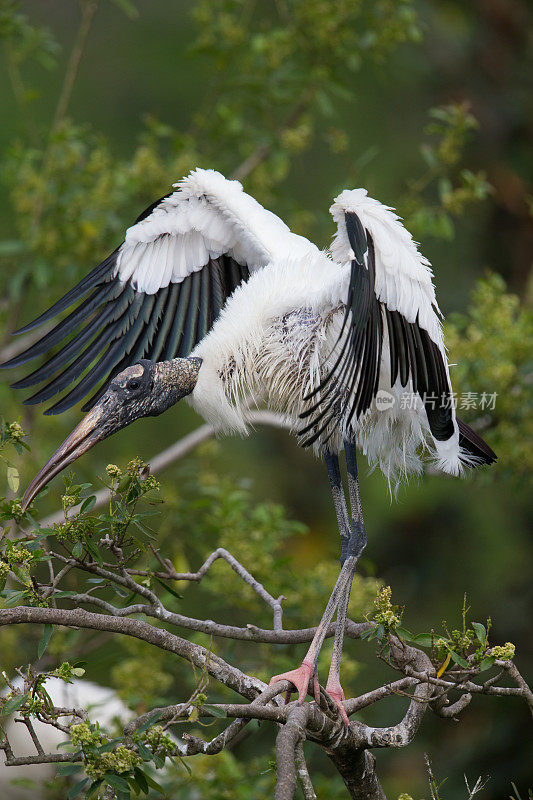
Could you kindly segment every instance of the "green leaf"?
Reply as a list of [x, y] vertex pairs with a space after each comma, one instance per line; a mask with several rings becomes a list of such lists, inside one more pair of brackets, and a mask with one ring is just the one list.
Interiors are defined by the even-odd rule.
[[67, 796], [68, 800], [73, 800], [80, 795], [80, 794], [90, 781], [90, 778], [87, 777], [75, 784], [69, 791]]
[[495, 661], [495, 657], [485, 657], [479, 664], [479, 669], [480, 671], [484, 671], [490, 668], [494, 665]]
[[83, 551], [83, 545], [81, 541], [76, 541], [72, 549], [72, 555], [76, 558], [81, 558]]
[[412, 640], [415, 643], [424, 647], [431, 647], [434, 642], [434, 638], [431, 634], [425, 633], [415, 635]]
[[91, 495], [84, 500], [80, 508], [79, 514], [86, 511], [90, 511], [96, 503], [96, 495]]
[[116, 745], [122, 741], [123, 740], [119, 737], [120, 738], [115, 738], [111, 740], [105, 744], [97, 748], [98, 752], [101, 753], [107, 752], [113, 749]]
[[403, 639], [409, 642], [412, 638], [412, 633], [406, 629], [400, 626], [396, 627], [394, 632]]
[[14, 697], [7, 701], [1, 711], [2, 715], [8, 715], [13, 713], [19, 709], [29, 698], [29, 694], [24, 694], [19, 696], [18, 695]]
[[127, 774], [126, 778], [130, 786], [133, 790], [135, 794], [135, 795], [139, 795], [141, 791], [140, 787], [136, 779], [136, 778], [131, 775]]
[[88, 538], [85, 544], [91, 555], [95, 560], [101, 567], [103, 564], [103, 559], [101, 554], [96, 546]]
[[99, 789], [103, 782], [103, 779], [99, 779], [94, 781], [88, 789], [87, 793], [86, 798], [85, 800], [90, 800], [94, 797], [97, 790]]
[[225, 718], [226, 714], [223, 710], [217, 707], [208, 704], [202, 705], [202, 709], [212, 716], [220, 718]]
[[450, 655], [452, 660], [459, 665], [466, 669], [470, 667], [469, 663], [462, 657], [453, 651], [450, 651]]
[[130, 787], [126, 779], [120, 776], [113, 773], [108, 773], [106, 772], [103, 777], [106, 782], [114, 788], [120, 791], [125, 792], [130, 792]]
[[146, 747], [141, 743], [140, 742], [137, 746], [138, 748], [138, 752], [143, 761], [150, 761], [152, 758], [152, 752]]
[[485, 626], [481, 623], [473, 622], [471, 624], [476, 634], [476, 636], [480, 643], [483, 644], [486, 642], [487, 634]]
[[165, 795], [165, 792], [158, 782], [155, 781], [149, 774], [145, 773], [143, 773], [149, 786], [151, 787], [160, 793], [160, 794]]
[[149, 790], [149, 786], [144, 773], [141, 769], [137, 768], [134, 771], [134, 775], [141, 790], [147, 794]]
[[38, 658], [41, 658], [44, 653], [45, 652], [54, 631], [53, 625], [49, 624], [45, 624], [42, 636], [38, 646]]
[[[192, 770], [185, 760], [179, 756], [175, 757], [170, 757], [170, 761], [172, 762], [176, 769], [177, 769], [179, 765], [183, 766], [191, 777], [192, 775]], [[260, 720], [257, 720], [258, 725], [260, 722]]]
[[78, 772], [82, 769], [82, 765], [78, 763], [68, 763], [60, 766], [57, 770], [57, 775], [65, 776], [66, 775], [72, 775]]
[[8, 466], [7, 471], [7, 479], [8, 485], [12, 492], [18, 492], [20, 482], [19, 477], [19, 473], [17, 469], [12, 466]]

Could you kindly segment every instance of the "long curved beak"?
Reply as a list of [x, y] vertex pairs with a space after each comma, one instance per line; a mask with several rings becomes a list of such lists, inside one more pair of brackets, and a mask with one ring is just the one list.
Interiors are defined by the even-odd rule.
[[31, 482], [26, 491], [22, 500], [22, 511], [24, 512], [41, 489], [57, 474], [108, 435], [112, 432], [104, 424], [108, 416], [101, 400], [84, 418], [60, 446]]

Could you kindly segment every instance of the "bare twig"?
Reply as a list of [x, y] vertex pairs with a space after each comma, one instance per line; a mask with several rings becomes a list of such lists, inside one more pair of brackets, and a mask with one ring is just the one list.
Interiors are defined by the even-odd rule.
[[83, 53], [84, 48], [94, 15], [96, 12], [98, 4], [97, 0], [85, 0], [82, 4], [82, 16], [76, 38], [71, 52], [58, 102], [52, 127], [53, 131], [57, 130], [64, 118], [70, 101], [74, 85]]
[[[204, 562], [197, 572], [178, 573], [170, 563], [166, 573], [155, 573], [157, 577], [175, 580], [180, 580], [200, 582], [218, 558], [225, 560], [239, 576], [247, 584], [273, 609], [273, 628], [277, 631], [282, 630], [282, 615], [281, 598], [274, 599], [259, 581], [230, 553], [225, 548], [219, 547]], [[147, 571], [128, 570], [129, 574], [147, 575]]]
[[273, 150], [275, 142], [279, 140], [283, 133], [293, 126], [307, 109], [314, 95], [314, 88], [310, 86], [303, 91], [300, 100], [284, 122], [275, 133], [271, 142], [261, 145], [234, 170], [231, 176], [232, 179], [243, 180], [267, 158]]
[[22, 722], [26, 727], [39, 756], [44, 754], [44, 750], [38, 738], [32, 723], [28, 717], [24, 717], [24, 718], [20, 720], [15, 720]]

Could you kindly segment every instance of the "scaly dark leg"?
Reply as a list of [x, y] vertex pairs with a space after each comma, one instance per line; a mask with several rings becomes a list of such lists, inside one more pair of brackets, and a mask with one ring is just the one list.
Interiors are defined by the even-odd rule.
[[348, 719], [341, 702], [345, 699], [340, 680], [340, 670], [345, 626], [352, 583], [358, 561], [367, 543], [367, 536], [363, 518], [359, 487], [355, 445], [346, 440], [345, 447], [348, 475], [348, 484], [351, 514], [351, 531], [346, 550], [346, 560], [351, 562], [351, 575], [347, 579], [344, 591], [339, 598], [336, 629], [334, 641], [332, 657], [326, 690], [338, 706], [344, 720], [348, 725]]

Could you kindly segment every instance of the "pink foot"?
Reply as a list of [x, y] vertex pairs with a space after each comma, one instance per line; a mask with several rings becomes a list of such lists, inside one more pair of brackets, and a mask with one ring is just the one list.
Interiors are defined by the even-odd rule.
[[337, 707], [341, 717], [347, 726], [349, 726], [350, 722], [343, 704], [345, 697], [343, 689], [339, 682], [331, 684], [328, 682], [326, 689], [327, 692]]
[[[313, 692], [317, 702], [320, 695], [319, 686], [314, 664], [304, 659], [300, 667], [290, 671], [272, 677], [269, 683], [270, 686], [279, 681], [286, 680], [292, 683], [298, 693], [298, 703], [302, 704], [307, 694], [308, 690], [309, 680], [313, 677]], [[286, 702], [288, 702], [290, 691], [286, 695]]]

